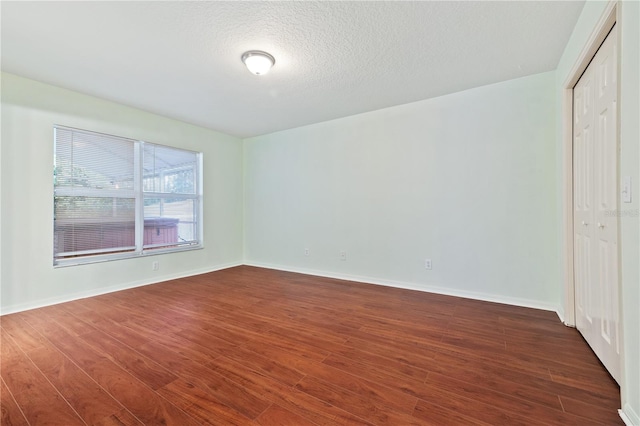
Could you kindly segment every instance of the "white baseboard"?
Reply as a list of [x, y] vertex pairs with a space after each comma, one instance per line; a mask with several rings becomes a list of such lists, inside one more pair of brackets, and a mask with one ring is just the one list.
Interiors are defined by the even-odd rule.
[[211, 267], [187, 271], [182, 273], [167, 275], [160, 277], [155, 277], [152, 279], [145, 279], [87, 291], [74, 293], [61, 296], [38, 300], [26, 303], [6, 306], [2, 308], [1, 315], [5, 315], [52, 305], [114, 292], [133, 288], [172, 280], [212, 272], [242, 265], [242, 262], [233, 263], [218, 265]]
[[617, 411], [626, 426], [640, 426], [640, 417], [631, 407], [627, 402], [622, 409]]
[[447, 288], [442, 286], [396, 281], [363, 276], [335, 273], [324, 271], [253, 262], [248, 261], [218, 265], [208, 268], [193, 270], [178, 274], [168, 275], [159, 278], [149, 279], [125, 283], [84, 292], [69, 294], [58, 297], [48, 298], [22, 304], [10, 305], [2, 308], [2, 315], [53, 305], [128, 289], [206, 273], [243, 265], [303, 274], [364, 283], [446, 295], [531, 308], [556, 312], [562, 321], [562, 317], [557, 306], [539, 301], [478, 292], [472, 292], [464, 290]]
[[555, 305], [538, 301], [484, 293], [480, 292], [475, 292], [425, 284], [412, 283], [381, 279], [363, 276], [359, 276], [307, 269], [262, 263], [258, 262], [245, 261], [244, 265], [283, 271], [343, 280], [406, 289], [472, 299], [538, 309], [556, 312], [559, 316], [559, 308]]
[[565, 316], [563, 314], [563, 310], [559, 309], [557, 310], [556, 311], [556, 315], [557, 314], [561, 322], [567, 327], [572, 328], [576, 328], [575, 324], [572, 324], [568, 322], [565, 320]]

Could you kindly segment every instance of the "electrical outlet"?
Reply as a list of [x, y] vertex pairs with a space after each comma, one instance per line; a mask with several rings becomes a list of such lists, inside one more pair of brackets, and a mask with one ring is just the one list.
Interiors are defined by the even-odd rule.
[[425, 269], [430, 270], [432, 270], [432, 260], [430, 259], [425, 259]]
[[304, 251], [304, 255], [306, 256], [310, 256], [310, 250], [309, 248], [305, 248]]
[[347, 255], [346, 251], [340, 251], [340, 255], [339, 253], [340, 259], [342, 261], [346, 261], [347, 259]]
[[152, 270], [154, 271], [158, 271], [159, 269], [159, 263], [158, 261], [154, 261], [152, 264]]

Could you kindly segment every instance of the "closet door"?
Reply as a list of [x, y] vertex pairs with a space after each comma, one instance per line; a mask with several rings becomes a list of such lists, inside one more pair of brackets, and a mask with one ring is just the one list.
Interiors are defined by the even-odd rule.
[[577, 327], [596, 354], [615, 379], [619, 380], [620, 368], [618, 278], [617, 157], [617, 38], [615, 25], [594, 57], [587, 69], [574, 88], [574, 225], [575, 253], [574, 257], [576, 322]]

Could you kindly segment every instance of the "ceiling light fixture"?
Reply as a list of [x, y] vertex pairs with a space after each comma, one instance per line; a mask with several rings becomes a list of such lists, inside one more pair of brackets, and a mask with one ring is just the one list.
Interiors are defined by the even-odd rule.
[[248, 51], [243, 54], [241, 58], [243, 62], [247, 67], [250, 72], [256, 75], [261, 75], [266, 74], [275, 63], [274, 57], [268, 53], [261, 51]]

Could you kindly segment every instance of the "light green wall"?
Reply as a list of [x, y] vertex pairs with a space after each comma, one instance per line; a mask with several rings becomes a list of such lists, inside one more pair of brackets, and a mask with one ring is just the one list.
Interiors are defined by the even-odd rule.
[[[3, 313], [162, 280], [211, 270], [228, 265], [242, 263], [242, 142], [236, 138], [96, 98], [8, 74], [2, 74], [2, 137], [1, 178], [2, 210], [1, 307]], [[54, 123], [204, 152], [204, 249], [193, 251], [63, 268], [53, 269], [53, 192], [52, 181]], [[152, 261], [160, 261], [160, 271], [152, 271]]]
[[[560, 300], [556, 210], [554, 72], [550, 72], [461, 92], [437, 98], [245, 140], [245, 261], [250, 264], [314, 273], [553, 309], [557, 308]], [[433, 270], [425, 271], [424, 258], [433, 259]], [[347, 251], [347, 261], [338, 259], [341, 250]], [[304, 248], [310, 248], [310, 256], [304, 256]]]
[[[640, 3], [636, 1], [623, 1], [619, 3], [620, 11], [619, 20], [621, 63], [620, 95], [619, 99], [621, 111], [620, 120], [620, 176], [631, 176], [633, 181], [633, 203], [621, 203], [618, 210], [623, 213], [620, 219], [621, 287], [622, 315], [621, 327], [623, 335], [623, 374], [621, 386], [622, 408], [627, 417], [636, 425], [640, 425], [640, 271], [640, 219], [636, 213], [640, 207], [640, 104], [640, 68], [639, 64], [640, 52]], [[560, 94], [568, 75], [605, 9], [607, 2], [587, 1], [558, 66], [556, 88], [558, 107], [560, 104]], [[561, 116], [558, 114], [558, 126], [556, 135], [558, 142], [556, 154], [558, 158], [558, 187], [560, 196], [563, 158], [562, 159]], [[561, 218], [561, 209], [557, 213]]]

